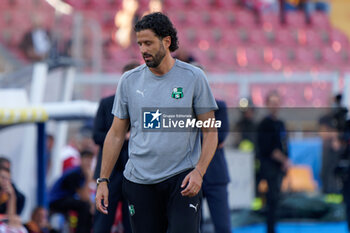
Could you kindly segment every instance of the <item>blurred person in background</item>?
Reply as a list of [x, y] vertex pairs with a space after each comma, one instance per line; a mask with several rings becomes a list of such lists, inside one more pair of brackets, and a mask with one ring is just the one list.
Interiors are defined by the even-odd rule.
[[196, 59], [190, 54], [188, 50], [179, 48], [176, 52], [175, 54], [175, 58], [187, 63], [191, 63], [191, 64], [196, 62]]
[[[129, 205], [133, 233], [150, 233], [177, 232], [196, 233], [200, 231], [201, 205], [201, 189], [203, 177], [214, 154], [217, 147], [217, 133], [216, 128], [202, 128], [203, 142], [201, 146], [199, 132], [170, 133], [161, 131], [152, 132], [143, 132], [142, 107], [168, 106], [187, 107], [195, 113], [197, 120], [204, 121], [214, 118], [214, 111], [217, 107], [204, 72], [196, 67], [173, 58], [171, 53], [178, 49], [177, 32], [169, 18], [161, 13], [157, 12], [143, 17], [134, 27], [140, 51], [146, 64], [124, 74], [119, 82], [113, 110], [114, 118], [111, 128], [108, 133], [104, 144], [102, 165], [96, 197], [96, 208], [103, 213], [108, 215], [108, 198], [109, 194], [108, 185], [109, 177], [121, 150], [129, 124], [131, 127], [129, 159], [124, 170], [123, 191]], [[147, 115], [155, 118], [151, 122], [160, 120], [158, 111]]]
[[[118, 160], [111, 174], [109, 186], [110, 193], [109, 204], [109, 210], [110, 214], [105, 215], [96, 210], [94, 218], [94, 233], [102, 232], [110, 232], [115, 219], [115, 215], [119, 201], [122, 201], [122, 216], [124, 233], [131, 233], [131, 230], [129, 218], [129, 212], [127, 202], [122, 195], [122, 183], [123, 173], [128, 157], [128, 138], [126, 138], [121, 150]], [[100, 146], [94, 176], [94, 180], [99, 177], [101, 165], [103, 145], [106, 136], [112, 124], [114, 116], [112, 113], [113, 104], [116, 96], [114, 95], [101, 99], [94, 122], [93, 137], [96, 144]], [[123, 73], [135, 68], [141, 64], [134, 62], [123, 67]]]
[[27, 223], [24, 225], [28, 232], [29, 233], [56, 233], [56, 231], [52, 229], [51, 228], [48, 221], [48, 214], [47, 210], [43, 207], [41, 207], [39, 206], [34, 209], [31, 216], [31, 220]]
[[7, 167], [0, 166], [0, 193], [1, 213], [6, 215], [0, 221], [0, 232], [6, 233], [10, 232], [17, 233], [27, 233], [26, 229], [22, 225], [19, 215], [18, 217], [17, 198], [16, 193], [11, 183], [11, 176], [10, 171]]
[[320, 119], [319, 124], [320, 135], [322, 140], [322, 153], [321, 172], [320, 176], [322, 184], [322, 191], [324, 194], [337, 193], [341, 192], [341, 181], [337, 175], [334, 172], [341, 155], [343, 149], [341, 141], [339, 137], [340, 135], [334, 123], [334, 119], [329, 116], [325, 116]]
[[92, 227], [92, 214], [94, 211], [90, 196], [90, 185], [93, 181], [92, 160], [93, 162], [94, 153], [90, 151], [82, 151], [80, 155], [81, 157], [81, 165], [66, 171], [54, 184], [52, 188], [49, 193], [49, 206], [51, 211], [66, 214], [72, 210], [76, 211], [78, 215], [78, 221], [76, 231], [76, 233], [86, 233], [91, 231]]
[[[248, 102], [246, 106], [240, 106], [241, 117], [235, 125], [234, 130], [235, 133], [236, 131], [236, 136], [234, 144], [237, 148], [243, 151], [254, 151], [256, 140], [256, 131], [257, 125], [254, 119], [255, 115], [255, 112], [254, 107], [251, 100], [247, 99]], [[240, 105], [241, 105], [241, 102], [246, 102], [242, 100], [240, 101]]]
[[210, 213], [211, 218], [215, 229], [215, 233], [231, 233], [231, 227], [230, 212], [228, 200], [228, 195], [227, 186], [230, 181], [228, 169], [224, 151], [224, 143], [229, 131], [229, 127], [226, 103], [220, 100], [216, 100], [219, 109], [215, 113], [215, 120], [221, 120], [222, 124], [218, 131], [218, 146], [211, 162], [208, 167], [207, 171], [203, 179], [202, 189], [203, 191], [203, 197], [206, 198], [209, 207]]
[[344, 128], [341, 132], [342, 136], [341, 137], [342, 142], [345, 148], [341, 154], [336, 167], [335, 170], [336, 175], [341, 179], [342, 183], [342, 188], [343, 200], [345, 204], [346, 210], [346, 217], [348, 229], [349, 233], [350, 231], [350, 120], [347, 120], [345, 124]]
[[80, 165], [80, 153], [83, 151], [87, 150], [92, 152], [97, 155], [97, 146], [94, 142], [92, 138], [92, 130], [88, 127], [82, 127], [78, 132], [74, 133], [73, 134], [70, 139], [68, 145], [64, 146], [64, 147], [61, 151], [60, 158], [61, 156], [62, 162], [62, 171], [64, 172], [72, 168]]
[[260, 161], [260, 174], [262, 179], [266, 180], [268, 186], [268, 190], [266, 195], [267, 213], [267, 233], [275, 233], [275, 225], [277, 220], [276, 213], [278, 205], [282, 180], [290, 165], [290, 161], [287, 155], [287, 133], [283, 121], [278, 118], [278, 114], [280, 106], [280, 97], [277, 91], [272, 91], [267, 94], [266, 101], [266, 107], [270, 113], [258, 124], [257, 133], [257, 156]]
[[322, 163], [321, 170], [322, 192], [326, 194], [333, 193], [340, 193], [342, 185], [341, 180], [334, 172], [337, 166], [337, 164], [343, 152], [342, 138], [344, 133], [347, 115], [348, 110], [342, 105], [342, 94], [338, 94], [333, 97], [331, 105], [328, 113], [321, 117], [319, 121], [319, 133], [322, 140]]
[[46, 137], [46, 151], [47, 161], [46, 174], [50, 174], [49, 170], [51, 169], [51, 162], [52, 152], [54, 147], [55, 139], [53, 134], [47, 134]]
[[47, 58], [50, 52], [52, 43], [51, 41], [50, 34], [48, 30], [44, 28], [43, 24], [43, 20], [40, 16], [36, 15], [35, 15], [33, 19], [33, 25], [31, 29], [26, 33], [24, 35], [20, 44], [20, 46], [23, 52], [27, 59], [33, 62], [36, 62], [41, 61]]
[[[16, 187], [12, 182], [10, 179], [10, 184], [9, 184], [5, 182], [4, 184], [5, 186], [0, 190], [14, 190], [14, 194], [16, 198], [16, 212], [19, 216], [21, 214], [25, 204], [25, 197]], [[6, 213], [8, 207], [7, 206], [7, 201], [6, 201], [8, 197], [6, 199], [6, 192], [2, 192], [2, 198], [0, 198], [0, 213]], [[0, 156], [0, 167], [4, 167], [3, 168], [8, 170], [9, 173], [11, 173], [11, 163], [9, 159], [3, 156]]]

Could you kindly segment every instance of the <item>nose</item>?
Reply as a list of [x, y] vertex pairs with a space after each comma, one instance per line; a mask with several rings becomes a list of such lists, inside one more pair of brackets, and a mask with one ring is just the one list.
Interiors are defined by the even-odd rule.
[[147, 53], [147, 49], [145, 45], [143, 44], [142, 44], [139, 46], [141, 54], [143, 54]]

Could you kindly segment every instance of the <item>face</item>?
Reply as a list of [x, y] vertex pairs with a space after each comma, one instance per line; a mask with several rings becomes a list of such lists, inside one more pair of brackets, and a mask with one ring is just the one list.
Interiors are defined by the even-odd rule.
[[10, 173], [4, 170], [0, 170], [0, 187], [3, 188], [7, 187], [10, 183], [11, 185], [11, 178]]
[[82, 170], [86, 171], [90, 169], [92, 169], [93, 156], [83, 156], [85, 157], [81, 157], [81, 164]]
[[276, 115], [278, 111], [278, 109], [280, 106], [280, 100], [279, 96], [275, 95], [271, 95], [268, 100], [266, 106], [267, 104], [267, 107], [272, 115]]
[[147, 66], [151, 68], [155, 68], [159, 66], [166, 54], [165, 44], [169, 43], [168, 42], [170, 37], [168, 37], [161, 39], [155, 35], [155, 33], [151, 30], [147, 29], [136, 33], [137, 38], [137, 42], [144, 60]]
[[3, 162], [2, 162], [1, 166], [6, 168], [10, 170], [10, 168], [11, 164], [9, 162], [5, 161]]
[[37, 223], [38, 224], [40, 228], [45, 227], [47, 224], [47, 212], [44, 208], [40, 208], [33, 217], [33, 221]]

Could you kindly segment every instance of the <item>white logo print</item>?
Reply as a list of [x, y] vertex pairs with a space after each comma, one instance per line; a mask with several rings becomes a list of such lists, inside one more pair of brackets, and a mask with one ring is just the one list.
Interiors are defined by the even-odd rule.
[[197, 205], [189, 204], [189, 208], [190, 207], [195, 209], [195, 212], [197, 212], [198, 203]]
[[136, 89], [136, 93], [137, 93], [143, 96], [144, 98], [144, 94], [145, 88], [143, 91], [137, 90]]

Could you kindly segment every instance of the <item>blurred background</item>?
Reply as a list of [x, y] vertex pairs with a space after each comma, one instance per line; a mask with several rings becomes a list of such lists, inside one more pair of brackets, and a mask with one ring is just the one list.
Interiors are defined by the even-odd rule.
[[[22, 222], [27, 222], [34, 207], [40, 205], [47, 207], [47, 191], [62, 173], [64, 164], [79, 165], [79, 156], [66, 149], [70, 146], [78, 150], [82, 145], [97, 153], [98, 148], [91, 139], [94, 117], [101, 98], [114, 94], [124, 66], [131, 62], [143, 63], [133, 30], [133, 24], [145, 14], [160, 11], [168, 15], [178, 32], [180, 49], [172, 55], [181, 60], [201, 66], [205, 70], [215, 97], [225, 101], [228, 107], [229, 133], [225, 143], [226, 158], [231, 180], [228, 187], [233, 232], [264, 232], [266, 184], [256, 179], [258, 168], [255, 156], [255, 126], [265, 114], [265, 98], [270, 91], [277, 90], [281, 100], [280, 118], [285, 122], [288, 134], [288, 153], [293, 165], [282, 186], [283, 198], [278, 232], [347, 232], [346, 216], [342, 192], [342, 179], [334, 174], [341, 152], [347, 145], [342, 136], [346, 130], [338, 125], [347, 119], [346, 109], [349, 105], [350, 71], [350, 2], [346, 0], [0, 0], [0, 154], [10, 159], [12, 164], [11, 173], [15, 186], [25, 194], [26, 202], [21, 215]], [[206, 206], [205, 211], [205, 232], [214, 232]], [[242, 128], [242, 120], [248, 124], [247, 128]], [[94, 192], [94, 185], [90, 185], [92, 197]]]

